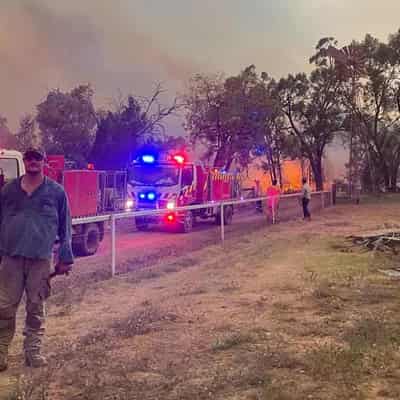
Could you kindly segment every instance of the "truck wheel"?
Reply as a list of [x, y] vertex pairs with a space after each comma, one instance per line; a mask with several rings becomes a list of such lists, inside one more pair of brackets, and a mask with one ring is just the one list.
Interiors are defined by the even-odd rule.
[[139, 231], [146, 231], [148, 228], [148, 223], [142, 218], [136, 218], [135, 221], [136, 229]]
[[229, 206], [225, 208], [224, 213], [224, 224], [226, 225], [230, 225], [232, 223], [233, 215], [233, 207], [231, 206]]
[[99, 246], [101, 233], [98, 224], [90, 224], [85, 226], [84, 226], [82, 234], [78, 237], [74, 238], [73, 243], [73, 250], [74, 254], [81, 256], [89, 256], [95, 254], [97, 251]]
[[[229, 225], [232, 223], [233, 215], [233, 207], [231, 206], [228, 206], [224, 207], [224, 225]], [[218, 225], [222, 224], [221, 223], [221, 215], [219, 212], [215, 217], [215, 223]]]
[[182, 222], [179, 225], [179, 231], [182, 233], [188, 233], [192, 232], [194, 223], [194, 217], [193, 212], [189, 211], [190, 212], [186, 212]]

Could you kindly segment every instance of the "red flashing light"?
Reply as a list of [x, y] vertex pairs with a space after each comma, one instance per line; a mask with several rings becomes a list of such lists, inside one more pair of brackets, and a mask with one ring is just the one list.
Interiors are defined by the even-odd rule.
[[90, 163], [87, 165], [87, 169], [90, 170], [94, 170], [94, 164]]
[[170, 213], [166, 215], [165, 220], [168, 223], [174, 223], [176, 218], [175, 219], [175, 214], [171, 213]]
[[179, 164], [184, 164], [185, 160], [185, 157], [182, 155], [178, 154], [173, 156], [173, 160]]

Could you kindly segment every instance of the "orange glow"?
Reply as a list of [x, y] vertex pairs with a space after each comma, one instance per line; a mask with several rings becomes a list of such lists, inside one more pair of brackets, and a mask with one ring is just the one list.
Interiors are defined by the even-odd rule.
[[[310, 169], [307, 161], [297, 160], [286, 160], [282, 162], [281, 170], [282, 178], [282, 192], [289, 192], [301, 190], [302, 184], [302, 177], [305, 176], [309, 179]], [[248, 167], [248, 172], [243, 174], [243, 187], [248, 188], [259, 186], [260, 195], [265, 194], [268, 188], [273, 184], [269, 172], [265, 171], [255, 162]]]

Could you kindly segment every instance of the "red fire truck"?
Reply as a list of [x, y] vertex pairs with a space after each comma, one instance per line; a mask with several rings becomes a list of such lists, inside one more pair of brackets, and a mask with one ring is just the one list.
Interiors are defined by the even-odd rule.
[[[115, 171], [111, 172], [103, 171], [66, 169], [66, 164], [64, 156], [48, 156], [45, 170], [45, 174], [57, 182], [63, 185], [69, 200], [73, 222], [73, 230], [72, 243], [74, 254], [84, 256], [96, 254], [100, 243], [104, 239], [105, 221], [89, 222], [87, 218], [124, 210], [126, 206], [126, 193], [127, 177], [126, 172]], [[25, 172], [23, 161], [21, 153], [11, 150], [0, 150], [0, 186], [10, 180], [22, 176]]]
[[[236, 199], [240, 196], [240, 181], [238, 175], [203, 166], [199, 163], [189, 162], [184, 154], [175, 154], [159, 155], [155, 153], [141, 154], [131, 165], [128, 172], [128, 194], [134, 203], [136, 211], [151, 210], [165, 210], [163, 215], [136, 217], [136, 226], [138, 230], [146, 230], [150, 224], [161, 224], [167, 227], [174, 227], [178, 231], [186, 233], [191, 231], [197, 217], [203, 219], [214, 218], [217, 223], [221, 223], [220, 206], [212, 206], [213, 202]], [[197, 210], [178, 212], [173, 210], [179, 207], [203, 204], [210, 204], [210, 207]], [[224, 211], [224, 224], [231, 224], [234, 210], [232, 206], [225, 206]]]

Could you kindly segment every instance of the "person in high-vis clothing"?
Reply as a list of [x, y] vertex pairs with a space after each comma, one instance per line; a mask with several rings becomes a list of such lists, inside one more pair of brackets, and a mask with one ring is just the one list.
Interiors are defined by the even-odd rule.
[[277, 216], [280, 197], [280, 190], [278, 186], [277, 180], [273, 180], [271, 186], [269, 186], [266, 193], [267, 197], [267, 219], [273, 224], [275, 224], [277, 220]]
[[58, 237], [59, 245], [58, 262], [55, 267], [55, 274], [68, 274], [72, 267], [73, 257], [71, 246], [71, 220], [67, 196], [62, 186], [48, 178], [44, 174], [45, 153], [41, 148], [30, 148], [24, 154], [25, 175], [12, 181], [4, 186], [0, 193], [0, 368], [0, 372], [8, 368], [8, 350], [15, 332], [17, 310], [24, 291], [26, 295], [26, 317], [24, 333], [24, 342], [25, 364], [30, 367], [41, 367], [47, 364], [46, 359], [42, 356], [41, 347], [44, 333], [45, 301], [49, 294], [49, 281], [54, 244]]

